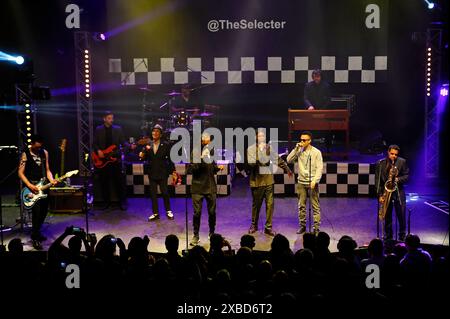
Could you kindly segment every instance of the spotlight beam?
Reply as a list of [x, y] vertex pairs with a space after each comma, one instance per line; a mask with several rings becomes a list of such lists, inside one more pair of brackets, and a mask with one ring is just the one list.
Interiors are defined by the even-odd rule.
[[15, 63], [20, 65], [24, 63], [24, 58], [21, 56], [17, 56], [11, 55], [2, 51], [0, 51], [0, 61], [4, 61], [15, 62]]

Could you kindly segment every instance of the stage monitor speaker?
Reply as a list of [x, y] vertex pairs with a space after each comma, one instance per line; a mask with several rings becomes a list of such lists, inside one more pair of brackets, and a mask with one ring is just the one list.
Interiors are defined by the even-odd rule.
[[83, 186], [77, 186], [73, 186], [61, 187], [54, 187], [50, 188], [49, 195], [49, 211], [53, 213], [81, 213], [83, 210]]

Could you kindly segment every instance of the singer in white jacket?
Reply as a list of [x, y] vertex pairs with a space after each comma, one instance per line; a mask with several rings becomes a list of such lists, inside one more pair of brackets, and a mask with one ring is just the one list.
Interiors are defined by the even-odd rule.
[[322, 155], [320, 150], [311, 145], [312, 136], [311, 132], [306, 131], [301, 133], [300, 141], [287, 157], [287, 163], [298, 162], [298, 180], [297, 184], [298, 202], [298, 206], [299, 228], [296, 234], [302, 234], [306, 232], [306, 201], [308, 190], [311, 190], [310, 198], [313, 211], [314, 229], [316, 235], [319, 231], [321, 218], [320, 213], [319, 190], [319, 183], [322, 177], [323, 165]]

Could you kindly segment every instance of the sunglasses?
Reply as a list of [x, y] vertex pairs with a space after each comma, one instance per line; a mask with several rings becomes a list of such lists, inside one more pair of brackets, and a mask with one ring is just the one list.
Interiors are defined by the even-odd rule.
[[305, 142], [310, 141], [310, 139], [300, 139], [301, 142]]

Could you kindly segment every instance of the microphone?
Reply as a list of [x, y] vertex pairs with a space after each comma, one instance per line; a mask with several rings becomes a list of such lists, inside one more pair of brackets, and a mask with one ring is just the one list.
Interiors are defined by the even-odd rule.
[[208, 147], [206, 146], [205, 146], [202, 152], [202, 158], [208, 157], [209, 159], [210, 155], [210, 151]]

